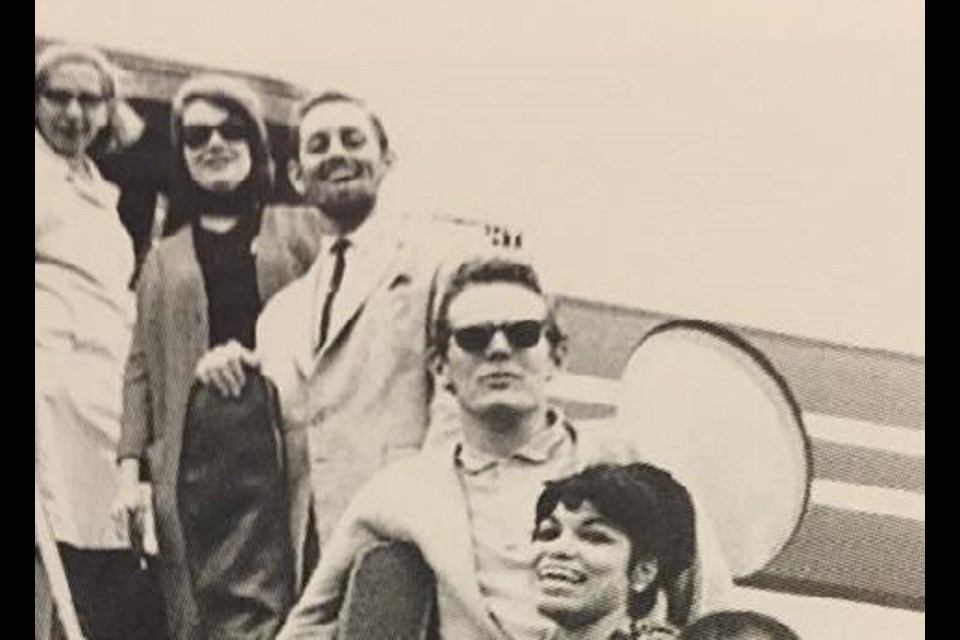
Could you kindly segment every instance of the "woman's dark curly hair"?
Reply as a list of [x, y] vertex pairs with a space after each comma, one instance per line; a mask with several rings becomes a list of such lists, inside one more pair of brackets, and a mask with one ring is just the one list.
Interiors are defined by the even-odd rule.
[[589, 467], [578, 473], [559, 480], [547, 482], [536, 504], [535, 527], [553, 514], [560, 503], [568, 509], [578, 509], [585, 502], [589, 502], [597, 512], [613, 526], [627, 535], [631, 544], [631, 567], [641, 560], [656, 559], [658, 569], [657, 576], [650, 588], [639, 594], [631, 592], [629, 603], [631, 617], [635, 619], [644, 617], [655, 604], [658, 587], [669, 583], [693, 564], [696, 545], [694, 506], [688, 491], [667, 472], [650, 464], [636, 463], [627, 465], [602, 464]]

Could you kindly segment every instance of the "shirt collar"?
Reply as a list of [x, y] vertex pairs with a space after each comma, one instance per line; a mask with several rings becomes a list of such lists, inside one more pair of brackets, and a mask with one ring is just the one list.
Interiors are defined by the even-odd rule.
[[[575, 439], [575, 433], [558, 408], [549, 408], [547, 414], [547, 427], [539, 431], [529, 440], [506, 458], [536, 464], [541, 464], [550, 460], [562, 443]], [[477, 450], [471, 446], [460, 436], [455, 444], [454, 453], [456, 464], [470, 475], [476, 475], [494, 467], [505, 458]]]
[[395, 242], [401, 237], [399, 230], [403, 221], [403, 217], [390, 208], [378, 202], [375, 210], [371, 212], [370, 217], [355, 230], [342, 236], [330, 234], [321, 236], [320, 251], [323, 256], [330, 256], [334, 245], [341, 237], [348, 241], [348, 256], [354, 256], [365, 255], [379, 250], [388, 243]]
[[[63, 157], [53, 149], [39, 131], [35, 127], [35, 162], [37, 166], [51, 172], [56, 172], [62, 174], [65, 179], [71, 176], [72, 170], [66, 158]], [[93, 175], [99, 175], [91, 162], [87, 161], [88, 165], [92, 171]]]
[[78, 180], [68, 161], [53, 149], [39, 131], [35, 127], [35, 169], [38, 174], [48, 175], [53, 174], [57, 175], [67, 182], [73, 184], [79, 193], [85, 197], [99, 204], [115, 207], [119, 196], [119, 191], [115, 185], [106, 181], [102, 176], [96, 164], [88, 157], [83, 158], [85, 165], [90, 174], [90, 180]]

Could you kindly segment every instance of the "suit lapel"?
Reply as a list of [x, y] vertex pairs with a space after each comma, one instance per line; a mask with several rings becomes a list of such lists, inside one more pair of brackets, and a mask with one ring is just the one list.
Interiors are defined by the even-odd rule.
[[291, 338], [294, 350], [294, 359], [301, 375], [308, 379], [314, 375], [319, 359], [315, 353], [316, 331], [314, 325], [317, 320], [316, 311], [319, 307], [317, 297], [318, 291], [324, 291], [320, 285], [328, 275], [324, 267], [324, 262], [319, 256], [306, 275], [289, 286], [297, 288], [289, 292], [295, 302], [292, 306], [293, 313], [290, 322]]

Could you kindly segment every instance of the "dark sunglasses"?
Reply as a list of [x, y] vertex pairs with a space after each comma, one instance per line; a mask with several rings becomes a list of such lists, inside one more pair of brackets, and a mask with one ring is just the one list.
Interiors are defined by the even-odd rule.
[[83, 108], [92, 108], [104, 102], [106, 98], [102, 95], [86, 92], [74, 92], [58, 89], [44, 89], [41, 94], [44, 98], [60, 107], [66, 107], [72, 100], [76, 99], [79, 105]]
[[501, 330], [512, 349], [526, 349], [531, 348], [538, 344], [544, 329], [544, 322], [536, 320], [522, 320], [512, 322], [479, 324], [452, 330], [453, 339], [462, 350], [472, 353], [482, 353], [488, 348], [496, 333]]
[[188, 147], [195, 149], [200, 148], [208, 144], [215, 131], [219, 132], [220, 137], [227, 142], [234, 142], [245, 140], [247, 136], [247, 127], [241, 122], [228, 120], [218, 125], [187, 125], [183, 127], [182, 135], [183, 143]]

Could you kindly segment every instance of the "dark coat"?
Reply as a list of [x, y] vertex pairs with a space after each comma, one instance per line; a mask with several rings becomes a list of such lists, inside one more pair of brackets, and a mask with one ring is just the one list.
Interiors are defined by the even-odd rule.
[[288, 510], [281, 435], [282, 422], [275, 386], [252, 369], [239, 399], [225, 398], [215, 389], [195, 382], [188, 403], [180, 460], [177, 498], [187, 563], [194, 595], [209, 638], [273, 639], [294, 601], [295, 574], [293, 549], [289, 533]]

